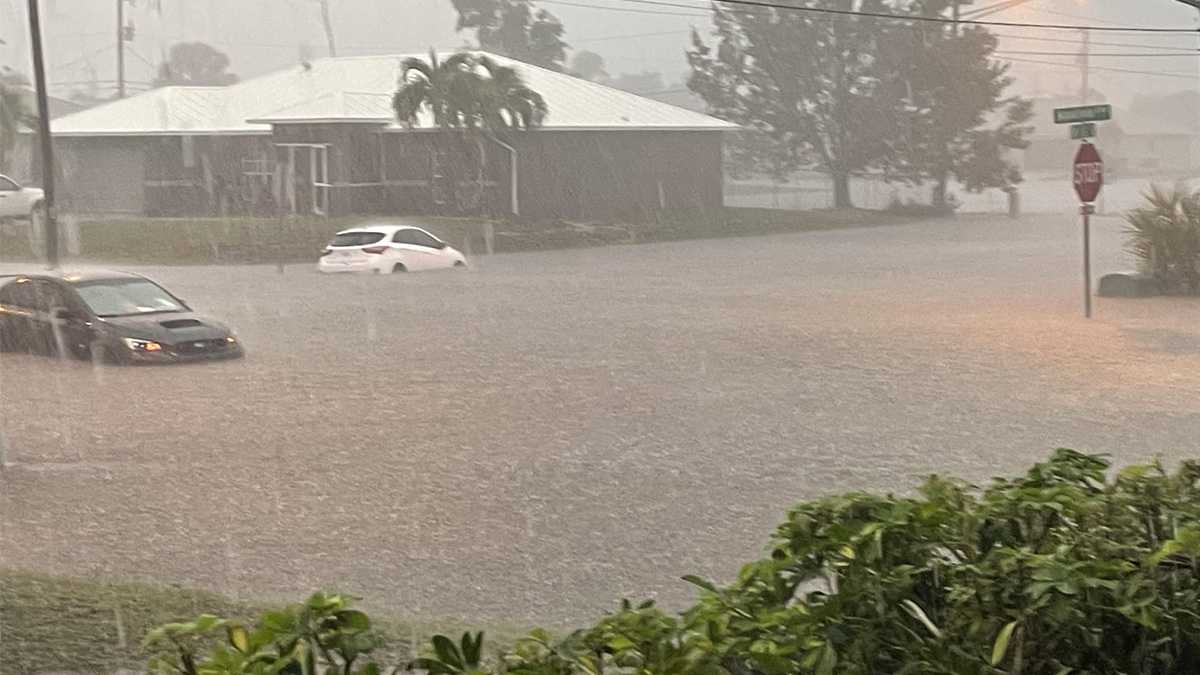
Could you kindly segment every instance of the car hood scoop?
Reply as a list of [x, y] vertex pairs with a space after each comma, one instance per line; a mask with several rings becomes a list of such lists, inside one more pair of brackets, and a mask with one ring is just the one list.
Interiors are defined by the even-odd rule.
[[162, 327], [173, 330], [177, 329], [195, 327], [203, 325], [199, 320], [190, 318], [185, 319], [176, 319], [159, 322]]
[[186, 313], [182, 315], [177, 314], [169, 318], [160, 316], [131, 316], [102, 318], [101, 321], [112, 328], [121, 337], [155, 340], [169, 344], [176, 344], [181, 342], [224, 338], [231, 334], [228, 328], [222, 324], [203, 316]]

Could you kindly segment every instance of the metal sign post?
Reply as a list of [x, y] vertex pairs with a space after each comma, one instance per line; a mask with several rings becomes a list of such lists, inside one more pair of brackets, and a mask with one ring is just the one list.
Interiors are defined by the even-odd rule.
[[1103, 161], [1094, 145], [1084, 140], [1077, 151], [1074, 161], [1073, 183], [1077, 195], [1081, 203], [1081, 214], [1083, 218], [1083, 258], [1085, 310], [1085, 318], [1092, 318], [1090, 247], [1090, 217], [1094, 210], [1094, 203], [1100, 192], [1103, 185]]
[[1094, 210], [1093, 204], [1084, 204], [1080, 207], [1083, 220], [1083, 262], [1084, 284], [1084, 296], [1085, 318], [1092, 318], [1092, 310], [1090, 248], [1090, 216]]

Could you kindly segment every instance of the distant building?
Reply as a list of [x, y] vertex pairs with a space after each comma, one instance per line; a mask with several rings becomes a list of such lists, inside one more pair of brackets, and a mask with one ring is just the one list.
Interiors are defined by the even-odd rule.
[[[403, 56], [325, 58], [226, 87], [166, 87], [53, 120], [65, 208], [85, 212], [181, 215], [283, 210], [295, 214], [424, 213], [445, 210], [439, 185], [445, 146], [431, 120], [422, 118], [412, 130], [396, 123], [390, 106]], [[551, 112], [541, 128], [485, 143], [486, 169], [479, 209], [498, 215], [514, 213], [533, 218], [615, 218], [667, 208], [720, 206], [722, 202], [721, 137], [735, 125], [701, 114], [495, 55], [499, 64], [515, 66], [531, 88], [543, 95]]]

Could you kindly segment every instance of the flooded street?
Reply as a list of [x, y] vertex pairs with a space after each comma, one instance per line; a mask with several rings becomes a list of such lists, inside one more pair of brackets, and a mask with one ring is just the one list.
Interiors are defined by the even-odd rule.
[[[620, 597], [656, 597], [676, 607], [693, 594], [677, 577], [688, 572], [726, 578], [759, 552], [773, 526], [796, 500], [852, 490], [905, 491], [931, 471], [978, 479], [1019, 471], [1058, 445], [1112, 454], [1119, 463], [1186, 456], [1200, 435], [1200, 303], [1194, 299], [1098, 300], [1095, 321], [1083, 320], [1078, 225], [1065, 215], [1013, 221], [975, 217], [881, 228], [476, 258], [472, 271], [373, 277], [325, 277], [308, 267], [142, 268], [201, 311], [230, 322], [249, 351], [244, 361], [163, 368], [102, 368], [19, 355], [0, 356], [0, 418], [9, 464], [0, 474], [0, 566], [74, 576], [171, 582], [255, 598], [295, 598], [320, 586], [366, 596], [369, 605], [405, 616], [555, 624], [596, 615]], [[1096, 274], [1125, 269], [1119, 220], [1097, 220]]]

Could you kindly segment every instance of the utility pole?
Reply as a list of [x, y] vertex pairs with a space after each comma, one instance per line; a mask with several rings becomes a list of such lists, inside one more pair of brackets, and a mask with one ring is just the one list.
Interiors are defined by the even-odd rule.
[[326, 37], [329, 55], [331, 57], [337, 57], [334, 31], [332, 21], [329, 0], [318, 0], [322, 23]]
[[50, 117], [48, 103], [48, 93], [43, 50], [38, 0], [29, 0], [28, 9], [32, 51], [32, 55], [38, 110], [38, 131], [41, 149], [41, 162], [43, 174], [45, 247], [48, 265], [52, 268], [57, 268], [59, 264], [59, 241], [55, 203], [55, 177], [53, 147], [50, 129]]
[[1090, 32], [1087, 28], [1082, 30], [1083, 38], [1080, 57], [1081, 79], [1081, 86], [1080, 95], [1081, 103], [1087, 104], [1089, 100], [1090, 86]]
[[118, 98], [126, 98], [125, 68], [125, 40], [126, 34], [124, 16], [124, 6], [125, 0], [116, 0], [117, 6], [117, 76]]

